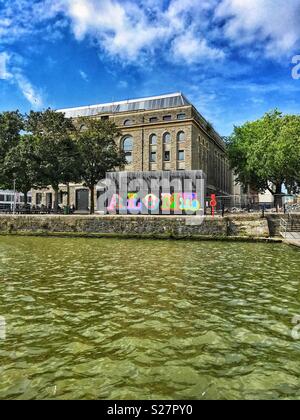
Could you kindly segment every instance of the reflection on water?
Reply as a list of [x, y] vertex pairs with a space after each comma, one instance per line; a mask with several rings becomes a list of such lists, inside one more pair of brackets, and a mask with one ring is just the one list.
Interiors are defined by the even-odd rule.
[[6, 322], [6, 340], [0, 339], [0, 398], [55, 398], [149, 399], [272, 398], [300, 398], [300, 341], [292, 339], [293, 317], [300, 314], [299, 250], [277, 245], [229, 243], [116, 240], [55, 239], [2, 237], [0, 241], [0, 315]]

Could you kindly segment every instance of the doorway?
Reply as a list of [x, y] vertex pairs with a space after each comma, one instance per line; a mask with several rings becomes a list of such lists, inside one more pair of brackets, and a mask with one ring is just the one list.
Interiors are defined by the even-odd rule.
[[46, 205], [47, 209], [52, 209], [53, 202], [53, 198], [52, 193], [46, 193]]
[[89, 190], [85, 189], [80, 189], [76, 191], [76, 210], [85, 212], [89, 211]]

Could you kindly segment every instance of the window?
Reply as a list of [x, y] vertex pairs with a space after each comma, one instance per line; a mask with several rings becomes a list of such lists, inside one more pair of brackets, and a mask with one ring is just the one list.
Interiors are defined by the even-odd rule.
[[186, 114], [185, 113], [181, 113], [177, 115], [177, 119], [180, 120], [182, 120], [186, 118]]
[[150, 137], [149, 144], [150, 142], [149, 158], [151, 163], [155, 163], [156, 162], [157, 148], [157, 136], [156, 134], [152, 134]]
[[6, 195], [6, 202], [13, 202], [14, 200], [14, 196], [10, 195]]
[[132, 124], [132, 120], [128, 119], [124, 121], [124, 126], [131, 126]]
[[133, 139], [130, 135], [123, 140], [123, 150], [125, 153], [127, 164], [131, 164], [133, 160]]
[[152, 163], [156, 163], [156, 152], [151, 152], [150, 155], [150, 162]]
[[133, 161], [132, 152], [125, 152], [125, 156], [127, 164], [130, 165], [131, 165]]
[[37, 206], [41, 205], [42, 199], [42, 195], [41, 193], [37, 193], [36, 196], [36, 204]]
[[156, 134], [152, 134], [150, 137], [150, 145], [155, 146], [153, 145], [157, 145], [157, 138]]
[[178, 133], [177, 137], [177, 141], [180, 142], [184, 142], [185, 140], [185, 133], [181, 131], [181, 132]]
[[132, 151], [133, 147], [133, 140], [131, 136], [127, 137], [126, 137], [123, 142], [123, 150], [126, 152], [128, 152]]
[[165, 151], [164, 154], [164, 161], [166, 162], [170, 162], [170, 151]]
[[151, 117], [149, 120], [150, 123], [154, 123], [158, 121], [158, 118], [156, 117]]
[[163, 117], [163, 121], [171, 121], [172, 120], [172, 116], [170, 115], [165, 116]]
[[179, 150], [178, 153], [178, 160], [180, 161], [184, 161], [185, 159], [185, 151], [183, 150]]
[[101, 116], [101, 119], [102, 121], [109, 120], [109, 116]]
[[52, 208], [53, 200], [53, 198], [52, 193], [46, 193], [46, 206], [48, 209]]
[[171, 143], [171, 137], [170, 133], [165, 133], [163, 137], [163, 142], [164, 144], [168, 144]]
[[3, 202], [5, 201], [5, 196], [1, 194], [0, 197], [0, 201]]

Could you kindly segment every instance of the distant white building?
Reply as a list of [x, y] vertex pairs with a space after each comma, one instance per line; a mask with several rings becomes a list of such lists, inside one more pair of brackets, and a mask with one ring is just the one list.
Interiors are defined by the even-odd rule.
[[274, 197], [270, 191], [267, 191], [259, 195], [259, 204], [262, 205], [263, 205], [268, 208], [272, 208], [274, 205]]
[[[14, 196], [14, 191], [10, 190], [0, 190], [0, 211], [7, 210], [13, 210], [14, 203], [14, 199], [17, 206], [24, 204], [24, 196], [22, 193], [16, 192], [15, 195], [15, 199]], [[31, 201], [31, 193], [29, 193], [28, 196], [28, 202], [30, 205]]]
[[242, 208], [246, 208], [251, 202], [251, 197], [250, 188], [246, 189], [237, 181], [237, 178], [234, 174], [233, 179], [233, 184], [232, 188], [233, 194], [232, 207]]

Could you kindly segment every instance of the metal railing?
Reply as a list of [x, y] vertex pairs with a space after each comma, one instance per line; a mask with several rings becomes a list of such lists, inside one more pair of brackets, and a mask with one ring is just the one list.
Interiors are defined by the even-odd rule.
[[69, 215], [74, 214], [74, 209], [68, 208], [66, 206], [63, 208], [59, 207], [56, 211], [52, 208], [48, 208], [45, 206], [43, 206], [39, 208], [28, 206], [29, 207], [24, 206], [20, 207], [17, 206], [15, 210], [10, 208], [0, 208], [0, 214], [13, 215], [13, 214], [20, 215], [45, 215], [50, 214], [48, 215], [54, 214], [61, 215], [65, 214]]
[[285, 239], [287, 236], [288, 228], [290, 224], [289, 220], [286, 220], [282, 218], [280, 220], [280, 233]]

